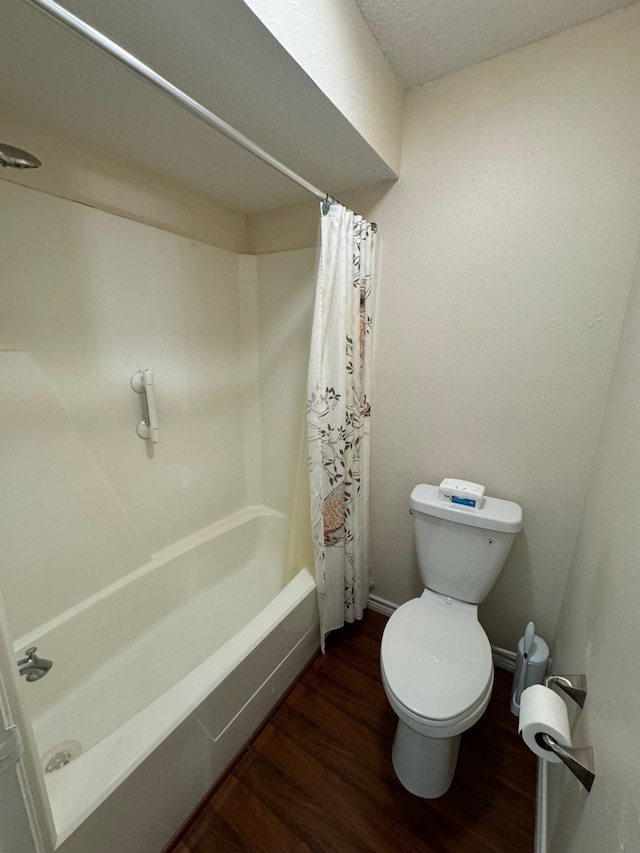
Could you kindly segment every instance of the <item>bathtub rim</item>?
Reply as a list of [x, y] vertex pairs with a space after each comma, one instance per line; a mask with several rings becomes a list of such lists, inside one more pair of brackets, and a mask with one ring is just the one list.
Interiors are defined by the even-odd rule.
[[38, 643], [42, 637], [91, 607], [99, 604], [110, 596], [165, 565], [172, 560], [218, 536], [257, 518], [272, 517], [288, 522], [288, 515], [263, 505], [252, 505], [241, 509], [152, 554], [147, 562], [90, 596], [76, 603], [48, 621], [26, 633], [13, 642], [14, 654], [21, 654], [23, 649]]
[[283, 620], [311, 594], [315, 595], [316, 586], [314, 577], [308, 567], [303, 567], [261, 611], [206, 659], [154, 700], [69, 765], [57, 772], [43, 775], [55, 826], [56, 847], [62, 844], [116, 789], [210, 694], [268, 635], [278, 623]]

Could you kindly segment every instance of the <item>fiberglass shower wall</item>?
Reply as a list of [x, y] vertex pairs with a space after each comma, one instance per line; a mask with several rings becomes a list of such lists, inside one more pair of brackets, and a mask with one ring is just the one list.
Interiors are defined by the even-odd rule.
[[[4, 500], [1, 528], [4, 556], [0, 580], [14, 642], [28, 642], [44, 624], [145, 564], [150, 555], [252, 503], [263, 502], [288, 513], [298, 426], [285, 421], [303, 393], [312, 296], [313, 250], [282, 253], [264, 259], [265, 286], [259, 281], [263, 262], [16, 185], [0, 181], [0, 210], [5, 226], [0, 235], [0, 276], [3, 306], [0, 333], [0, 381], [5, 411], [0, 428]], [[136, 435], [136, 425], [145, 412], [128, 382], [133, 372], [146, 367], [154, 370], [161, 442], [154, 448]]]

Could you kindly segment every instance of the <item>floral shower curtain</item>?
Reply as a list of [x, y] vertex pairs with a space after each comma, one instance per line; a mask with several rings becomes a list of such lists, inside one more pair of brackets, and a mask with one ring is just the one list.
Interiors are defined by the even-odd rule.
[[316, 295], [308, 379], [307, 424], [312, 529], [322, 645], [328, 632], [362, 616], [367, 603], [371, 582], [369, 527], [369, 440], [372, 289], [375, 227], [340, 204], [332, 203], [327, 213], [321, 216]]

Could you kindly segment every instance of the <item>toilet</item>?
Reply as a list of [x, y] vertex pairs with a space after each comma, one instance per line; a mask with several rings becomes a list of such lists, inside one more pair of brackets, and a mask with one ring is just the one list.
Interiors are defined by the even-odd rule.
[[425, 588], [421, 596], [402, 605], [391, 616], [384, 630], [381, 646], [381, 675], [387, 698], [399, 719], [392, 749], [392, 763], [399, 780], [408, 791], [423, 798], [437, 798], [446, 792], [452, 783], [456, 765], [461, 733], [471, 727], [483, 714], [489, 702], [493, 684], [492, 650], [489, 640], [478, 620], [477, 605], [484, 600], [499, 575], [522, 521], [522, 510], [518, 503], [484, 496], [475, 501], [443, 495], [444, 483], [475, 484], [446, 480], [439, 486], [424, 484], [416, 486], [411, 494], [410, 503], [419, 568]]

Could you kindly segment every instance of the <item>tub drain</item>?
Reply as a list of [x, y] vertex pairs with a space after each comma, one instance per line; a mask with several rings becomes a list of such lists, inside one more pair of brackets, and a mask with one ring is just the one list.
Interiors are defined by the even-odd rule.
[[76, 741], [64, 741], [55, 746], [44, 754], [41, 758], [42, 767], [45, 773], [49, 773], [59, 769], [65, 766], [82, 753], [82, 747], [80, 743]]

